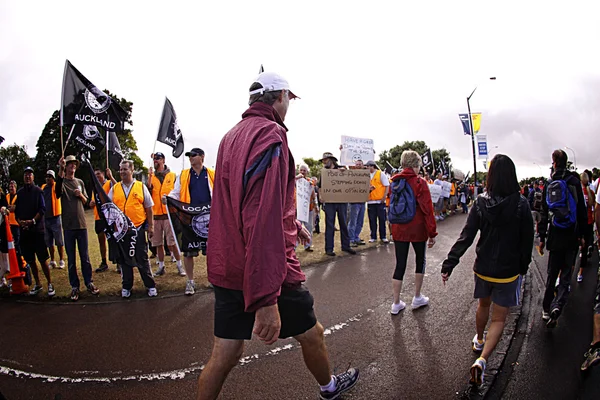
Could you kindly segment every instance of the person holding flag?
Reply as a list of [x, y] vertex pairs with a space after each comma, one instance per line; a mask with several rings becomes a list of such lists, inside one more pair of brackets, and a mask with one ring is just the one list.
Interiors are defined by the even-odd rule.
[[57, 185], [55, 181], [56, 178], [54, 170], [48, 170], [46, 174], [46, 183], [41, 186], [44, 196], [44, 201], [48, 206], [44, 216], [45, 220], [45, 236], [46, 244], [49, 250], [50, 256], [50, 268], [56, 268], [57, 264], [54, 260], [55, 252], [54, 245], [56, 242], [56, 247], [60, 258], [58, 266], [60, 269], [64, 269], [64, 244], [62, 220], [61, 218], [62, 210], [60, 198], [62, 193], [62, 185]]
[[162, 197], [170, 193], [173, 189], [176, 179], [176, 174], [169, 169], [165, 164], [165, 158], [164, 154], [160, 152], [155, 152], [152, 157], [154, 162], [154, 168], [150, 168], [147, 186], [152, 196], [153, 202], [154, 234], [152, 238], [152, 244], [156, 249], [159, 265], [158, 269], [153, 275], [158, 276], [165, 275], [165, 267], [164, 263], [165, 253], [163, 244], [165, 239], [170, 250], [177, 262], [177, 268], [180, 276], [187, 276], [182, 266], [180, 254], [175, 241], [175, 236], [168, 219], [167, 210], [166, 206], [162, 202]]
[[[177, 179], [173, 188], [169, 194], [170, 197], [193, 206], [197, 206], [211, 203], [215, 176], [215, 171], [204, 166], [205, 152], [199, 148], [194, 148], [190, 151], [185, 153], [185, 156], [189, 157], [191, 168], [183, 170]], [[186, 284], [185, 295], [192, 295], [195, 293], [194, 270], [194, 257], [199, 256], [199, 249], [194, 250], [184, 249], [184, 265], [188, 280]], [[166, 204], [166, 195], [163, 199], [163, 204]], [[203, 249], [203, 253], [207, 250]], [[205, 245], [205, 242], [200, 243]]]
[[[95, 221], [95, 232], [97, 235], [100, 251], [101, 261], [100, 267], [95, 270], [96, 273], [100, 273], [108, 270], [107, 257], [107, 246], [105, 230], [105, 222], [100, 218], [96, 204], [96, 199], [93, 193], [89, 206], [94, 209]], [[99, 168], [95, 168], [94, 173], [104, 192], [108, 194], [112, 186], [118, 182], [112, 177], [111, 170], [107, 168], [106, 173], [110, 176], [110, 180], [106, 179], [105, 171]]]

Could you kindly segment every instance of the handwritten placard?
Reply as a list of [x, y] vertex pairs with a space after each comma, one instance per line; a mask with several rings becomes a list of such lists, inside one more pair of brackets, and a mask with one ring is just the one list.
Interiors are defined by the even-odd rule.
[[359, 169], [350, 170], [332, 169], [322, 169], [321, 174], [321, 197], [324, 203], [357, 203], [366, 202], [369, 196], [370, 180], [370, 174], [369, 170]]
[[442, 193], [442, 187], [438, 185], [432, 184], [428, 184], [431, 196], [432, 202], [433, 203], [437, 203]]
[[301, 178], [296, 180], [296, 195], [297, 217], [298, 220], [304, 222], [309, 222], [309, 210], [310, 200], [312, 193], [313, 188], [311, 184], [305, 178]]
[[442, 181], [442, 196], [445, 198], [449, 198], [450, 196], [452, 184], [449, 182], [444, 181], [443, 183]]
[[374, 143], [372, 139], [347, 136], [342, 135], [342, 147], [340, 161], [342, 165], [355, 165], [356, 160], [361, 160], [365, 163], [368, 161], [374, 160]]

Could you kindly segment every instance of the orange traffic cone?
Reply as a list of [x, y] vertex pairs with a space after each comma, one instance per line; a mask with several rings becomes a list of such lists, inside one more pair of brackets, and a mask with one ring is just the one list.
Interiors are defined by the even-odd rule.
[[24, 283], [25, 272], [20, 271], [15, 248], [14, 245], [14, 240], [10, 228], [9, 222], [7, 216], [3, 216], [6, 229], [6, 233], [8, 245], [9, 261], [10, 269], [10, 273], [7, 278], [12, 280], [12, 285], [11, 294], [20, 294], [25, 293], [29, 291], [29, 287]]

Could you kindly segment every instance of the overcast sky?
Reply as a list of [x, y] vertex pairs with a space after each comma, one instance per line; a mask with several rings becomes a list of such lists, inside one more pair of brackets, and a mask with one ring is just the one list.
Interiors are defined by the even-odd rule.
[[[464, 136], [457, 113], [466, 112], [466, 96], [479, 86], [471, 101], [472, 111], [482, 111], [481, 133], [487, 134], [491, 153], [506, 153], [517, 163], [519, 177], [547, 174], [552, 149], [567, 146], [573, 149], [579, 169], [600, 165], [600, 142], [596, 139], [600, 125], [600, 1], [427, 1], [411, 2], [389, 1], [240, 1], [196, 2], [185, 1], [149, 2], [105, 0], [101, 2], [0, 0], [0, 133], [8, 143], [25, 144], [33, 157], [37, 139], [53, 111], [59, 108], [65, 58], [95, 84], [133, 102], [133, 128], [141, 159], [150, 161], [165, 95], [173, 102], [188, 150], [196, 146], [206, 150], [206, 164], [214, 166], [220, 139], [236, 123], [247, 106], [248, 90], [261, 65], [286, 77], [293, 91], [302, 98], [292, 103], [286, 119], [289, 143], [298, 164], [302, 157], [319, 158], [325, 150], [339, 155], [340, 135], [373, 138], [378, 153], [406, 140], [425, 140], [432, 148], [447, 147], [455, 166], [466, 172], [473, 170], [470, 137]], [[181, 161], [168, 157], [167, 164], [179, 173]], [[156, 149], [171, 154], [168, 146], [159, 143]]]

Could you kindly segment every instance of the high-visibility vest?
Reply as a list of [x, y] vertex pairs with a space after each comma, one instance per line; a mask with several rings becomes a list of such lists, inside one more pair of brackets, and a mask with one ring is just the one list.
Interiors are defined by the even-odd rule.
[[[190, 169], [185, 169], [187, 170], [183, 170], [180, 176], [180, 201], [186, 203], [190, 203], [190, 198], [191, 200], [189, 188], [190, 180]], [[209, 188], [211, 197], [212, 199], [212, 194], [214, 183], [215, 173], [214, 169], [206, 168], [208, 176], [209, 184]]]
[[[19, 225], [16, 219], [15, 213], [13, 212], [12, 211], [9, 215], [9, 224], [12, 225]], [[9, 205], [15, 205], [17, 197], [17, 195], [15, 194], [11, 202], [10, 198], [10, 194], [7, 194], [6, 196], [6, 200]]]
[[452, 196], [456, 195], [456, 184], [454, 183], [452, 183], [451, 188], [450, 195]]
[[176, 174], [174, 172], [170, 172], [166, 174], [162, 183], [160, 181], [155, 175], [152, 175], [151, 181], [152, 187], [152, 198], [154, 202], [153, 211], [153, 216], [162, 215], [166, 215], [167, 210], [166, 205], [162, 204], [162, 199], [163, 195], [168, 195], [172, 190], [174, 186], [176, 178]]
[[[110, 191], [111, 185], [111, 181], [107, 180], [106, 180], [102, 186], [102, 187], [106, 194], [108, 194]], [[99, 220], [100, 218], [98, 212], [98, 207], [96, 206], [95, 205], [94, 210], [95, 220]], [[94, 202], [96, 202], [95, 195], [95, 194], [92, 195]]]
[[132, 221], [135, 227], [138, 227], [146, 221], [146, 214], [144, 206], [144, 196], [143, 183], [139, 181], [135, 181], [132, 186], [128, 196], [126, 198], [122, 182], [117, 183], [113, 188], [113, 203], [119, 207]]
[[[56, 190], [55, 192], [56, 186], [56, 182], [52, 187], [52, 191], [51, 195], [52, 201], [52, 207], [54, 217], [59, 216], [62, 214], [62, 208], [61, 203], [56, 196]], [[41, 187], [42, 191], [48, 185], [44, 184]]]
[[369, 201], [382, 200], [384, 196], [386, 188], [381, 181], [381, 171], [377, 170], [371, 180], [371, 184], [374, 188], [369, 195]]

